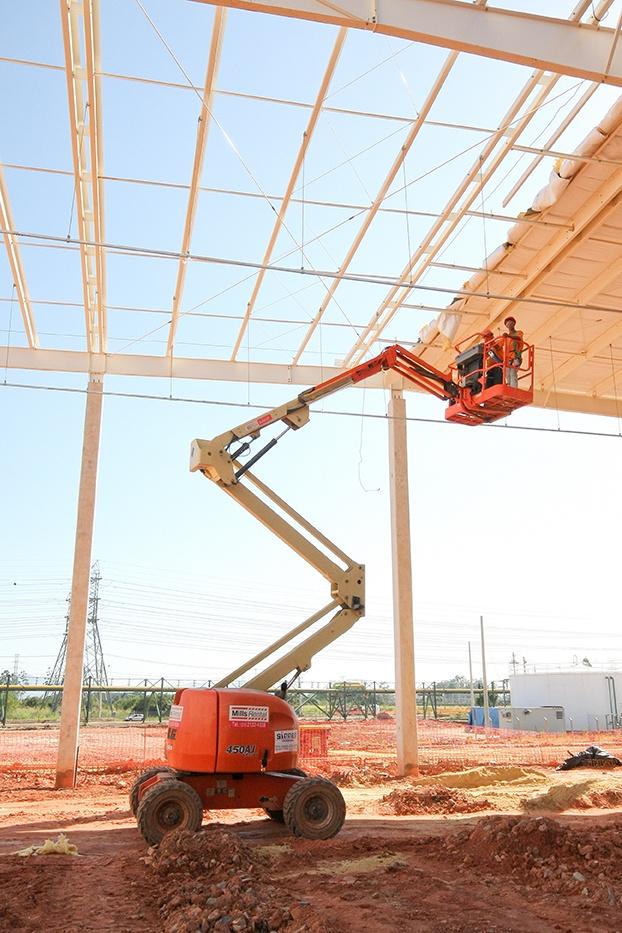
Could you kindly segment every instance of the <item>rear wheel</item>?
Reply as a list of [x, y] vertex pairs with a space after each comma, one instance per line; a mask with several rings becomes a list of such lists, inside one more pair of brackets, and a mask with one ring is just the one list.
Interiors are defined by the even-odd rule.
[[148, 790], [139, 805], [137, 813], [138, 827], [145, 840], [151, 845], [159, 844], [167, 833], [181, 828], [195, 833], [200, 829], [203, 816], [203, 809], [201, 799], [196, 791], [187, 784], [173, 778], [161, 781]]
[[339, 832], [345, 819], [345, 801], [338, 787], [325, 778], [315, 777], [299, 781], [289, 789], [284, 800], [283, 811], [284, 821], [288, 828], [294, 835], [312, 839], [324, 839], [331, 838]]
[[[273, 810], [265, 808], [265, 811], [269, 818], [278, 823], [283, 824], [285, 821], [282, 809], [277, 810]], [[282, 773], [295, 775], [304, 778], [308, 776], [302, 769], [294, 768]]]
[[174, 769], [164, 766], [159, 767], [153, 767], [140, 774], [132, 786], [129, 796], [131, 810], [134, 816], [136, 816], [139, 804], [139, 790], [143, 783], [153, 777], [157, 774], [165, 772], [174, 775], [175, 773]]

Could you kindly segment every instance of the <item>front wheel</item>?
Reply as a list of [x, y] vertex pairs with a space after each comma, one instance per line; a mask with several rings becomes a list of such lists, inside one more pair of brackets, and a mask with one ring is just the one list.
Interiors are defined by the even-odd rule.
[[200, 796], [191, 786], [173, 778], [161, 781], [148, 790], [140, 802], [137, 813], [138, 827], [144, 839], [151, 845], [159, 844], [170, 831], [181, 829], [196, 832], [202, 827], [203, 808]]
[[327, 839], [336, 835], [344, 824], [346, 810], [344, 797], [337, 786], [325, 778], [315, 777], [299, 781], [289, 789], [284, 799], [283, 810], [284, 821], [292, 834], [311, 839]]

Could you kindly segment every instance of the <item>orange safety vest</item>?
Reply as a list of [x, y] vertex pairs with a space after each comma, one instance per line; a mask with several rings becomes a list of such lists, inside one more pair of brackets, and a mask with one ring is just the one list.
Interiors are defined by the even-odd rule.
[[523, 332], [514, 330], [513, 332], [509, 332], [510, 342], [508, 363], [511, 365], [516, 364], [518, 367], [522, 361], [522, 350], [524, 345], [523, 336]]
[[[523, 337], [523, 332], [515, 331], [513, 333], [505, 334], [499, 336], [491, 342], [488, 350], [489, 354], [489, 367], [498, 363], [502, 363], [505, 355], [506, 365], [512, 366], [514, 361], [518, 361], [519, 366], [522, 360], [522, 352], [524, 344]], [[509, 344], [506, 351], [506, 342]]]

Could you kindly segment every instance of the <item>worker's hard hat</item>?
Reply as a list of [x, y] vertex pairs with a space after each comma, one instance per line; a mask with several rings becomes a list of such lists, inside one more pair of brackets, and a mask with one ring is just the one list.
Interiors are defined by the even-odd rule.
[[504, 321], [504, 325], [506, 325], [510, 322], [512, 322], [514, 324], [516, 323], [516, 319], [512, 316], [508, 316]]
[[487, 338], [493, 336], [493, 334], [492, 330], [488, 329], [482, 332], [482, 336]]

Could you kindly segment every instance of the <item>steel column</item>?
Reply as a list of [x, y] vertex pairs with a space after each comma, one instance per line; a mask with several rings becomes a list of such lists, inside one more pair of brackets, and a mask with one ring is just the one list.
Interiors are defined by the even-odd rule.
[[388, 408], [389, 422], [389, 444], [393, 589], [394, 637], [396, 695], [396, 729], [398, 774], [402, 776], [416, 773], [418, 769], [418, 750], [416, 704], [413, 614], [407, 445], [406, 407], [402, 392], [398, 390], [392, 390]]
[[99, 446], [100, 439], [103, 395], [103, 384], [102, 377], [92, 375], [89, 380], [86, 402], [80, 482], [77, 515], [70, 611], [68, 620], [65, 676], [61, 712], [59, 742], [56, 771], [56, 788], [74, 787], [76, 775], [81, 702], [88, 603]]

